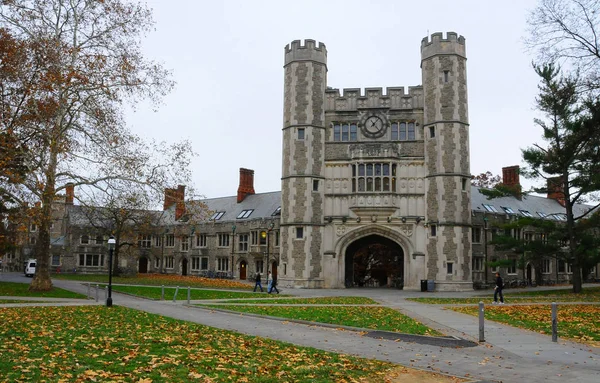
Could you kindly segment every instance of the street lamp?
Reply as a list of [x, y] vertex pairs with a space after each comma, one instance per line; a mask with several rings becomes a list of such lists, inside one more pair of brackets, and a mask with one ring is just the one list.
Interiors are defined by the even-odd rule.
[[232, 230], [232, 242], [231, 261], [231, 277], [233, 280], [234, 276], [234, 260], [235, 242], [235, 238], [236, 226], [234, 223], [231, 228]]
[[108, 264], [109, 270], [109, 274], [108, 295], [106, 304], [107, 308], [112, 306], [112, 262], [115, 245], [116, 241], [113, 235], [111, 235], [108, 240], [109, 256], [109, 260]]

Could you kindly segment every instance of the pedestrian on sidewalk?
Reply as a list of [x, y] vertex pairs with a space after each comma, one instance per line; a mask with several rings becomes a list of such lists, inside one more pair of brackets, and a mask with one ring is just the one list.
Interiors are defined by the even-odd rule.
[[256, 292], [257, 287], [260, 288], [260, 291], [263, 292], [263, 289], [261, 283], [261, 276], [260, 272], [257, 272], [255, 277], [256, 279], [256, 280], [253, 292]]
[[279, 295], [279, 291], [276, 286], [277, 284], [277, 277], [275, 276], [273, 276], [271, 281], [270, 288], [268, 290], [269, 295], [274, 289]]
[[271, 291], [272, 275], [271, 271], [268, 272], [267, 281], [267, 292], [269, 292]]
[[504, 284], [503, 286], [503, 281], [499, 273], [500, 272], [496, 272], [496, 285], [494, 288], [494, 302], [492, 303], [497, 304], [498, 302], [498, 295], [500, 299], [500, 304], [504, 304], [504, 299], [502, 289], [503, 291]]

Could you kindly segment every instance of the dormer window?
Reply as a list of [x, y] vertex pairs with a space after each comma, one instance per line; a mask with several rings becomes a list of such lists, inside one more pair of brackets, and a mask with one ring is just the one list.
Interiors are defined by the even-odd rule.
[[501, 206], [502, 209], [508, 214], [515, 214], [515, 213], [513, 209], [509, 207]]
[[279, 206], [272, 214], [272, 216], [280, 216], [281, 214], [281, 206]]
[[487, 211], [489, 212], [493, 212], [497, 213], [499, 211], [492, 205], [486, 204], [482, 204]]
[[546, 218], [547, 215], [545, 213], [541, 212], [537, 212], [538, 215], [542, 218]]
[[216, 221], [222, 218], [225, 212], [226, 211], [219, 211], [221, 212], [216, 212], [211, 216], [210, 220], [212, 220]]
[[533, 217], [533, 216], [529, 211], [525, 210], [519, 210], [520, 213], [524, 216], [529, 217]]
[[251, 215], [254, 210], [255, 209], [246, 209], [248, 210], [243, 210], [237, 217], [237, 219], [243, 219], [247, 218]]

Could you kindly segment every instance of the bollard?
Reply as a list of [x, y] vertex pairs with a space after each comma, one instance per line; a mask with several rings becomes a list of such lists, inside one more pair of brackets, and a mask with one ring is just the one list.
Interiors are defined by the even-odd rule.
[[99, 286], [100, 285], [96, 284], [96, 288], [95, 301], [98, 302], [99, 300]]
[[107, 301], [108, 297], [108, 286], [105, 286], [105, 302]]
[[164, 300], [164, 296], [165, 294], [164, 289], [164, 285], [162, 285], [161, 288], [161, 300]]
[[173, 297], [173, 301], [174, 303], [176, 302], [176, 298], [178, 294], [179, 286], [176, 286], [176, 288], [175, 293]]
[[190, 302], [191, 294], [191, 290], [189, 286], [188, 288], [187, 291], [187, 303], [189, 306]]
[[557, 332], [557, 304], [556, 302], [552, 302], [551, 306], [552, 318], [552, 342], [557, 342], [558, 335]]
[[484, 333], [484, 304], [481, 300], [479, 303], [479, 342], [485, 342]]
[[91, 284], [89, 281], [87, 284], [87, 299], [91, 299]]

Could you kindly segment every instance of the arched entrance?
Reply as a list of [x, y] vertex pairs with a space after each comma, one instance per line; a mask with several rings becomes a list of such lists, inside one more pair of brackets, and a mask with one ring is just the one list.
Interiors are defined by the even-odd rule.
[[532, 284], [532, 267], [531, 263], [528, 263], [526, 269], [526, 278], [529, 286], [530, 285]]
[[188, 260], [185, 258], [183, 258], [181, 262], [181, 275], [183, 276], [187, 276]]
[[147, 257], [142, 257], [139, 259], [139, 263], [138, 272], [141, 273], [148, 273], [148, 262], [149, 262]]
[[247, 262], [242, 260], [240, 263], [240, 280], [246, 280], [247, 278]]
[[345, 283], [346, 287], [397, 287], [402, 288], [404, 281], [404, 252], [401, 246], [397, 243], [387, 238], [377, 235], [369, 235], [356, 240], [347, 247], [345, 255]]
[[273, 263], [272, 261], [271, 269], [273, 278], [277, 278], [277, 263], [275, 260]]

